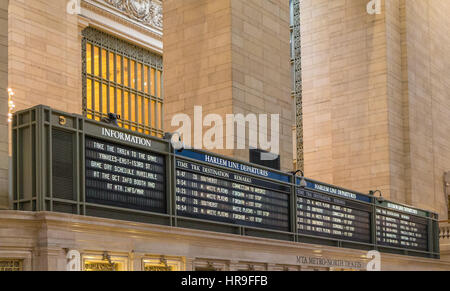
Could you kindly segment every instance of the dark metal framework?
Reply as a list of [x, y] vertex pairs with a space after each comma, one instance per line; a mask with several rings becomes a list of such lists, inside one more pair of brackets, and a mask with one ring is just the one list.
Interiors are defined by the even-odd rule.
[[[12, 185], [13, 209], [27, 211], [49, 211], [140, 222], [234, 234], [245, 236], [261, 237], [296, 242], [319, 244], [338, 247], [368, 250], [377, 250], [391, 253], [432, 258], [439, 258], [439, 231], [437, 214], [420, 210], [426, 215], [428, 236], [427, 251], [412, 250], [378, 245], [376, 238], [376, 209], [388, 209], [384, 206], [388, 200], [381, 203], [375, 197], [359, 194], [368, 197], [366, 205], [372, 208], [370, 225], [371, 238], [369, 243], [305, 234], [298, 231], [297, 202], [297, 190], [302, 189], [291, 174], [217, 155], [213, 156], [268, 171], [287, 178], [285, 182], [248, 173], [250, 177], [281, 185], [290, 189], [289, 205], [289, 231], [283, 231], [181, 216], [177, 212], [176, 194], [177, 176], [176, 160], [190, 161], [202, 165], [212, 167], [209, 163], [176, 154], [169, 141], [160, 139], [95, 121], [82, 116], [54, 110], [45, 106], [38, 106], [14, 114], [12, 126], [13, 146], [12, 168], [13, 176]], [[165, 162], [165, 178], [166, 212], [159, 213], [126, 208], [118, 206], [90, 203], [86, 201], [86, 157], [85, 140], [91, 138], [100, 138], [106, 142], [113, 142], [119, 145], [131, 147], [130, 143], [101, 135], [104, 128], [151, 140], [152, 144], [151, 149], [134, 143], [133, 148], [164, 156]], [[242, 175], [240, 171], [220, 166], [213, 166], [219, 169]], [[335, 188], [337, 187], [308, 179], [307, 182], [319, 184], [325, 187]], [[55, 144], [55, 138], [66, 145]], [[62, 167], [55, 167], [55, 158]], [[331, 194], [325, 194], [340, 199], [344, 198]], [[343, 191], [351, 192], [350, 190], [338, 188]], [[214, 155], [206, 152], [199, 152], [208, 155]]]
[[[114, 108], [118, 109], [118, 103], [121, 104], [121, 112], [116, 113], [122, 117], [119, 123], [122, 127], [131, 128], [155, 136], [163, 137], [163, 122], [162, 113], [164, 109], [163, 96], [163, 61], [162, 56], [153, 53], [93, 28], [89, 27], [82, 31], [82, 76], [83, 114], [97, 120], [108, 116], [103, 107], [103, 102], [100, 102], [100, 106], [99, 110], [88, 108], [87, 103], [87, 79], [92, 80], [92, 89], [91, 98], [95, 99], [94, 86], [94, 82], [98, 82], [100, 86], [99, 98], [101, 99], [103, 95], [104, 85], [108, 88], [120, 89], [123, 95], [118, 97], [117, 90], [114, 90], [114, 96], [110, 96], [111, 93], [109, 89], [106, 90], [106, 96], [107, 108], [110, 108], [110, 100], [114, 99]], [[102, 77], [103, 65], [99, 66], [100, 74], [95, 76], [94, 69], [94, 61], [92, 61], [92, 68], [89, 74], [87, 70], [87, 44], [91, 44], [91, 56], [94, 56], [94, 45], [100, 48], [99, 59], [100, 57], [100, 64], [104, 64], [107, 72], [114, 67], [114, 74], [120, 68], [121, 79], [124, 79], [124, 70], [125, 64], [129, 69], [131, 61], [135, 61], [134, 76], [138, 76], [138, 62], [156, 71], [153, 79], [149, 71], [147, 79], [144, 78], [144, 69], [141, 73], [141, 77], [142, 83], [147, 82], [149, 89], [148, 93], [144, 91], [144, 87], [142, 84], [142, 91], [132, 87], [129, 73], [127, 85], [122, 81]], [[108, 56], [103, 60], [102, 49], [121, 57], [121, 63], [119, 65], [115, 56], [112, 63]], [[145, 115], [145, 111], [147, 111], [149, 123], [139, 122], [138, 114]], [[134, 121], [132, 120], [131, 99], [133, 93], [136, 97], [134, 103]], [[124, 98], [128, 98], [128, 112], [124, 112]], [[151, 94], [150, 87], [153, 83], [155, 87], [155, 95]], [[160, 96], [156, 96], [157, 88], [160, 88]], [[124, 63], [124, 57], [128, 58], [128, 65]], [[157, 77], [157, 72], [161, 73], [159, 83]], [[138, 105], [138, 98], [142, 99], [140, 108]], [[144, 108], [144, 101], [147, 100], [148, 106]], [[160, 103], [160, 113], [159, 115], [157, 107]], [[155, 126], [152, 126], [152, 117], [155, 121]], [[155, 107], [151, 106], [154, 101]], [[123, 118], [128, 115], [128, 119]]]
[[304, 170], [303, 126], [303, 112], [302, 108], [303, 104], [302, 95], [302, 76], [301, 53], [301, 28], [300, 24], [301, 20], [300, 16], [301, 0], [291, 0], [291, 16], [292, 20], [291, 27], [291, 37], [292, 53], [291, 60], [293, 67], [293, 93], [296, 109], [296, 127], [297, 169]]

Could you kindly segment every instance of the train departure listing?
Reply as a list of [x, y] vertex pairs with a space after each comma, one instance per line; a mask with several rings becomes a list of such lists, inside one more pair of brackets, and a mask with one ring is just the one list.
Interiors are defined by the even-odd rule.
[[289, 187], [262, 180], [243, 174], [239, 174], [229, 171], [188, 162], [180, 159], [176, 164], [176, 194], [177, 210], [180, 215], [196, 218], [215, 220], [221, 222], [258, 227], [265, 227], [285, 231], [289, 231]]

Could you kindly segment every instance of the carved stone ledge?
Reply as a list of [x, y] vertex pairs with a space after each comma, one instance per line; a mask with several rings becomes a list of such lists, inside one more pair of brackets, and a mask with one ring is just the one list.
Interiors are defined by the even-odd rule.
[[162, 6], [162, 2], [155, 0], [102, 0], [104, 1], [122, 12], [129, 17], [133, 19], [141, 22], [147, 25], [162, 29], [163, 25]]
[[163, 47], [162, 42], [163, 30], [143, 23], [127, 16], [111, 5], [106, 3], [106, 0], [81, 0], [81, 13], [79, 19], [79, 25], [82, 30], [88, 27], [92, 27], [103, 31], [109, 34], [134, 44], [158, 54], [162, 54]]
[[162, 0], [92, 0], [88, 1], [84, 0], [84, 2], [95, 2], [101, 5], [117, 12], [124, 17], [137, 22], [149, 28], [159, 30], [157, 31], [162, 31], [163, 27]]

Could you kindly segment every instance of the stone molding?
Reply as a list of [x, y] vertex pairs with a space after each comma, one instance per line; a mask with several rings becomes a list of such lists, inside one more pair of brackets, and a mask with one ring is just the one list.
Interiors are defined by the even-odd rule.
[[[255, 267], [284, 264], [284, 266], [299, 267], [296, 256], [307, 256], [316, 257], [319, 250], [322, 257], [338, 259], [355, 260], [367, 263], [366, 252], [362, 250], [342, 249], [330, 246], [321, 246], [317, 245], [255, 237], [243, 237], [238, 235], [218, 233], [207, 231], [109, 219], [48, 212], [28, 212], [7, 210], [0, 212], [0, 223], [3, 233], [14, 232], [18, 229], [28, 230], [15, 237], [1, 237], [0, 250], [10, 251], [12, 246], [17, 251], [17, 241], [21, 241], [20, 248], [39, 252], [50, 252], [54, 255], [63, 252], [58, 250], [69, 247], [85, 251], [96, 249], [104, 251], [101, 243], [97, 246], [92, 245], [92, 237], [103, 236], [110, 239], [129, 237], [141, 242], [147, 240], [165, 242], [176, 242], [172, 249], [165, 253], [178, 257], [196, 258], [193, 266], [191, 261], [186, 262], [188, 267], [199, 266], [199, 261], [204, 263], [205, 267], [210, 261], [214, 267], [225, 266], [217, 263], [229, 259], [231, 254], [242, 254], [242, 250], [249, 256], [233, 258], [230, 264], [251, 265]], [[442, 270], [450, 267], [449, 261], [382, 253], [382, 264], [386, 270], [393, 270], [408, 266], [412, 269]], [[223, 251], [222, 256], [216, 255], [206, 258], [202, 250], [209, 247]], [[118, 249], [113, 248], [107, 250], [112, 254], [127, 254], [132, 250], [122, 246]], [[138, 252], [142, 254], [161, 253], [158, 248], [146, 249], [140, 249], [146, 244], [141, 244]], [[41, 229], [44, 224], [46, 229], [39, 235], [45, 239], [38, 242], [35, 239], [36, 229]], [[183, 245], [192, 247], [190, 253], [183, 252]], [[35, 245], [36, 242], [42, 245], [43, 243], [51, 247], [41, 248]], [[180, 252], [174, 251], [176, 244], [178, 245]], [[137, 245], [128, 246], [134, 249]], [[73, 233], [77, 234], [74, 238]]]
[[158, 30], [162, 30], [163, 26], [162, 1], [158, 0], [92, 0], [95, 2], [103, 4], [108, 6], [119, 12], [124, 16], [139, 22], [147, 26], [158, 29]]
[[[139, 13], [139, 10], [135, 10], [136, 16], [131, 16], [135, 14], [128, 14], [127, 10], [121, 10], [120, 6], [114, 6], [107, 1], [114, 1], [114, 3], [123, 1], [114, 0], [82, 0], [81, 5], [82, 11], [80, 16], [87, 19], [87, 23], [94, 22], [101, 27], [104, 25], [111, 25], [111, 23], [115, 23], [112, 28], [115, 29], [119, 29], [115, 26], [123, 26], [126, 30], [135, 31], [142, 36], [146, 36], [161, 42], [163, 33], [162, 28], [162, 9], [161, 12], [161, 16], [158, 21], [154, 20], [150, 21], [150, 20], [145, 21], [138, 18], [139, 14], [141, 16], [146, 13]], [[109, 24], [103, 23], [101, 22], [100, 18], [111, 20]], [[162, 50], [162, 44], [157, 49], [157, 51]], [[99, 15], [100, 19], [96, 19], [95, 15]], [[157, 3], [157, 0], [148, 0], [153, 2]], [[160, 25], [155, 25], [155, 23], [160, 23]], [[89, 24], [84, 25], [89, 27]], [[149, 13], [149, 15], [153, 13]]]

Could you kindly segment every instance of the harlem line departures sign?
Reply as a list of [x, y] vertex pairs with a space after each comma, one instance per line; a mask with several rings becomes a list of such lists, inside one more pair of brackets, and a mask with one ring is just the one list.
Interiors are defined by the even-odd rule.
[[[228, 232], [301, 242], [332, 245], [339, 247], [373, 249], [399, 254], [439, 258], [439, 243], [438, 218], [436, 214], [397, 203], [308, 179], [305, 187], [300, 186], [300, 179], [291, 174], [232, 159], [207, 152], [187, 149], [180, 151], [174, 150], [168, 141], [54, 110], [44, 106], [38, 106], [15, 114], [13, 125], [13, 171], [14, 175], [13, 196], [14, 209], [32, 211], [55, 211], [83, 215], [96, 216], [158, 224]], [[35, 190], [31, 185], [43, 185]]]

